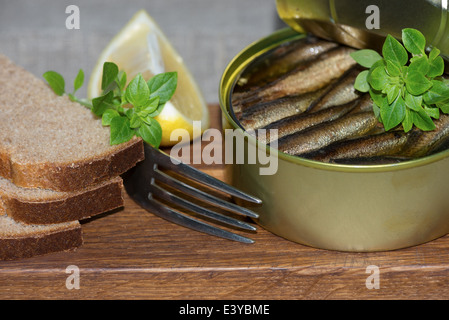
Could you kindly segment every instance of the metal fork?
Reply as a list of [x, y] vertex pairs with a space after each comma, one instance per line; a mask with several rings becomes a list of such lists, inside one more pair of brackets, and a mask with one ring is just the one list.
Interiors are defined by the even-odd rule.
[[169, 190], [173, 189], [214, 206], [239, 215], [257, 219], [258, 214], [246, 208], [221, 198], [183, 181], [175, 176], [168, 174], [167, 170], [183, 176], [231, 196], [236, 197], [255, 204], [261, 204], [262, 200], [243, 192], [195, 168], [183, 163], [160, 150], [145, 144], [145, 159], [124, 176], [124, 185], [127, 192], [141, 207], [158, 216], [172, 222], [207, 234], [245, 243], [254, 243], [252, 239], [204, 222], [193, 217], [185, 212], [175, 209], [172, 205], [185, 209], [209, 220], [238, 229], [252, 231], [257, 230], [254, 226], [241, 220], [205, 207], [182, 197]]

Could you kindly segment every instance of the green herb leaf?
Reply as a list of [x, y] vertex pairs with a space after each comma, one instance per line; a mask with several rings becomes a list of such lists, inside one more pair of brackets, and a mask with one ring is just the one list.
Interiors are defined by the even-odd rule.
[[408, 72], [411, 73], [419, 72], [420, 73], [423, 75], [427, 75], [426, 74], [429, 70], [430, 67], [429, 62], [426, 55], [421, 57], [415, 57], [415, 59], [410, 64], [408, 68]]
[[102, 116], [104, 112], [108, 109], [114, 109], [115, 107], [113, 103], [113, 101], [114, 95], [112, 91], [109, 91], [108, 93], [102, 96], [93, 99], [92, 102], [92, 111], [95, 115], [100, 116]]
[[432, 86], [423, 96], [424, 101], [428, 104], [430, 105], [445, 101], [445, 100], [449, 99], [449, 87], [444, 83], [440, 81], [436, 80], [432, 80]]
[[111, 130], [110, 139], [110, 145], [116, 145], [128, 141], [135, 135], [135, 131], [131, 129], [130, 124], [130, 120], [126, 117], [118, 116], [120, 117], [113, 117], [110, 122], [110, 132]]
[[130, 119], [130, 127], [134, 129], [137, 128], [138, 128], [142, 125], [143, 121], [142, 120], [139, 116], [138, 114], [134, 113]]
[[73, 94], [74, 94], [81, 88], [84, 83], [84, 71], [81, 69], [80, 69], [74, 81], [74, 89]]
[[54, 71], [48, 71], [43, 74], [44, 79], [45, 78], [49, 85], [52, 89], [58, 96], [62, 96], [65, 92], [65, 81], [63, 77], [58, 73]]
[[398, 85], [387, 85], [388, 90], [387, 88], [386, 92], [387, 96], [387, 100], [389, 104], [392, 104], [393, 102], [398, 96], [400, 92], [400, 88], [402, 88]]
[[382, 51], [383, 57], [387, 60], [389, 60], [396, 63], [400, 66], [404, 66], [407, 62], [408, 60], [408, 56], [407, 52], [403, 46], [399, 43], [400, 42], [390, 35], [388, 35], [383, 46]]
[[375, 51], [370, 49], [363, 49], [354, 52], [350, 54], [353, 59], [358, 63], [364, 67], [369, 68], [370, 68], [378, 61], [382, 59], [381, 55]]
[[166, 72], [168, 73], [159, 74], [151, 78], [148, 82], [148, 86], [151, 93], [150, 98], [159, 97], [159, 103], [164, 104], [171, 99], [177, 87], [177, 82], [178, 76], [177, 72]]
[[[134, 111], [138, 108], [127, 108], [129, 109], [124, 109], [123, 114], [124, 113], [130, 120], [136, 112]], [[124, 108], [120, 107], [121, 108], [123, 109]]]
[[146, 82], [140, 73], [131, 81], [126, 89], [126, 100], [130, 103], [135, 107], [144, 105], [148, 101], [150, 94], [150, 90]]
[[405, 103], [401, 96], [398, 96], [394, 102], [390, 106], [386, 98], [381, 106], [380, 114], [386, 131], [387, 131], [395, 127], [401, 123], [405, 117], [406, 107]]
[[379, 67], [383, 67], [386, 68], [386, 63], [385, 59], [380, 59], [382, 60], [379, 60], [373, 64], [373, 66], [369, 69], [369, 73], [368, 78], [369, 78], [371, 74], [375, 69]]
[[410, 73], [409, 71], [409, 73], [406, 80], [406, 86], [408, 91], [413, 95], [421, 95], [432, 87], [432, 82], [427, 79], [424, 75], [418, 72]]
[[424, 110], [428, 116], [435, 119], [439, 119], [440, 114], [439, 110], [440, 112], [439, 108], [434, 107], [430, 107], [424, 106]]
[[147, 101], [147, 102], [143, 107], [143, 111], [145, 112], [145, 116], [146, 116], [155, 112], [160, 105], [160, 101], [159, 97], [155, 96]]
[[393, 77], [397, 77], [400, 75], [401, 71], [400, 67], [395, 63], [391, 61], [386, 61], [386, 66], [388, 74]]
[[429, 60], [431, 61], [435, 59], [435, 58], [439, 56], [440, 52], [439, 48], [433, 47], [429, 54]]
[[116, 110], [110, 109], [108, 109], [103, 113], [102, 118], [102, 125], [105, 126], [109, 126], [111, 123], [112, 119], [116, 117], [120, 117], [120, 115]]
[[406, 49], [411, 53], [415, 55], [425, 54], [426, 40], [423, 34], [419, 31], [415, 29], [407, 28], [406, 28], [402, 30], [402, 40]]
[[380, 107], [383, 103], [384, 98], [381, 92], [380, 92], [376, 90], [370, 89], [369, 93], [371, 98], [376, 105]]
[[389, 77], [386, 72], [385, 67], [379, 66], [381, 67], [378, 67], [373, 71], [369, 77], [368, 81], [371, 86], [376, 90], [382, 91], [388, 83]]
[[151, 117], [155, 117], [159, 115], [162, 111], [165, 105], [166, 104], [159, 104], [158, 108], [153, 112], [148, 115]]
[[355, 89], [361, 92], [368, 92], [370, 88], [370, 86], [368, 82], [368, 77], [369, 71], [367, 70], [363, 70], [365, 71], [360, 72], [355, 81], [354, 86]]
[[411, 110], [411, 112], [413, 116], [413, 122], [415, 126], [424, 131], [430, 131], [435, 129], [435, 125], [429, 115], [422, 109], [423, 110], [418, 111], [418, 112]]
[[449, 100], [447, 100], [437, 103], [436, 104], [436, 105], [443, 113], [448, 114], [449, 112]]
[[153, 147], [158, 148], [160, 144], [160, 142], [162, 138], [162, 129], [160, 125], [154, 118], [148, 117], [137, 130], [138, 135], [146, 142], [153, 146]]
[[443, 58], [440, 56], [439, 56], [434, 59], [430, 61], [429, 66], [428, 72], [426, 74], [427, 76], [432, 78], [436, 77], [441, 76], [444, 72], [445, 67]]
[[404, 119], [402, 122], [402, 127], [403, 125], [404, 132], [408, 132], [412, 129], [413, 125], [413, 116], [410, 109], [406, 109], [406, 111]]
[[119, 72], [119, 68], [118, 67], [115, 63], [109, 62], [105, 62], [103, 65], [103, 69], [102, 80], [101, 89], [104, 91], [112, 84], [114, 83]]
[[418, 111], [422, 109], [422, 101], [423, 99], [421, 95], [415, 96], [411, 94], [408, 92], [406, 92], [405, 95], [405, 102], [407, 107], [415, 111]]
[[129, 109], [125, 110], [122, 106], [118, 106], [116, 110], [122, 115], [123, 114], [125, 114], [126, 116], [127, 110], [129, 110]]
[[127, 74], [125, 72], [121, 71], [120, 71], [117, 77], [118, 77], [118, 83], [120, 90], [120, 91], [124, 91], [126, 86], [127, 80]]

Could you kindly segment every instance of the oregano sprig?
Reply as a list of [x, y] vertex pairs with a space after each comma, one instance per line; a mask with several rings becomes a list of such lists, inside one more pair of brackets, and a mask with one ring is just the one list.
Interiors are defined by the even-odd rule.
[[54, 71], [48, 71], [43, 74], [43, 76], [47, 81], [50, 86], [53, 90], [58, 96], [68, 95], [71, 101], [77, 102], [86, 107], [91, 108], [92, 106], [88, 100], [84, 99], [79, 99], [75, 97], [75, 93], [81, 88], [84, 82], [84, 72], [81, 68], [75, 78], [73, 85], [75, 87], [71, 93], [67, 93], [65, 90], [65, 81], [62, 75]]
[[444, 62], [438, 49], [434, 48], [426, 55], [426, 40], [423, 34], [415, 29], [407, 28], [402, 30], [402, 44], [392, 36], [388, 35], [382, 48], [382, 56], [374, 50], [366, 49], [355, 51], [351, 55], [358, 63], [368, 69], [361, 72], [356, 79], [354, 87], [361, 92], [369, 92], [372, 99], [374, 112], [387, 131], [402, 124], [403, 130], [408, 133], [414, 125], [421, 130], [428, 131], [436, 129], [432, 119], [438, 119], [441, 112], [449, 114], [449, 86], [447, 82], [442, 76], [444, 72]]
[[127, 76], [125, 72], [121, 71], [115, 63], [105, 62], [103, 66], [102, 83], [101, 82], [102, 95], [89, 101], [78, 99], [74, 96], [76, 92], [84, 83], [84, 72], [80, 71], [74, 82], [74, 89], [72, 93], [65, 93], [65, 79], [59, 74], [53, 71], [45, 72], [44, 77], [56, 94], [61, 95], [67, 94], [71, 100], [90, 108], [93, 113], [102, 119], [102, 125], [110, 127], [110, 144], [115, 145], [128, 141], [134, 136], [138, 136], [155, 148], [159, 147], [162, 137], [162, 128], [155, 118], [161, 112], [167, 101], [171, 99], [177, 87], [177, 72], [168, 72], [159, 74], [146, 81], [140, 73], [127, 84]]

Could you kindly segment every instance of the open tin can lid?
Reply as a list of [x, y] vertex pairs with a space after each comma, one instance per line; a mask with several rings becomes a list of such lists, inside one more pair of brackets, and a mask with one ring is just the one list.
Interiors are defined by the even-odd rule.
[[400, 40], [403, 27], [417, 29], [423, 33], [427, 40], [427, 45], [437, 47], [445, 60], [449, 62], [449, 21], [448, 0], [416, 0], [410, 1], [396, 0], [275, 0], [280, 18], [296, 31], [311, 33], [322, 38], [334, 41], [357, 48], [370, 48], [380, 51], [386, 35], [390, 34]]

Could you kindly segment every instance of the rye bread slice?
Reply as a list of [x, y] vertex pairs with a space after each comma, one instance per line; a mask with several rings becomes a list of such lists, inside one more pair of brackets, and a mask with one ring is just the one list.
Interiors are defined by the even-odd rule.
[[86, 219], [123, 206], [124, 205], [123, 192], [123, 182], [120, 176], [94, 186], [79, 191], [71, 192], [60, 192], [51, 190], [34, 188], [24, 188], [18, 187], [7, 179], [0, 178], [0, 202], [8, 216], [19, 222], [27, 224], [37, 224], [42, 225], [49, 224], [53, 224]]
[[135, 137], [129, 142], [114, 146], [109, 145], [110, 129], [101, 125], [101, 119], [97, 117], [88, 109], [69, 100], [67, 96], [58, 97], [44, 82], [11, 61], [6, 57], [0, 54], [0, 177], [4, 177], [20, 187], [48, 189], [67, 192], [80, 190], [110, 179], [127, 171], [144, 158], [143, 143], [141, 139]]
[[[38, 225], [25, 225], [15, 221], [11, 218], [4, 214], [0, 216], [0, 260], [12, 260], [31, 257], [55, 252], [73, 250], [81, 246], [83, 242], [81, 226], [77, 221], [67, 223], [44, 226]], [[0, 215], [2, 210], [0, 206]]]

